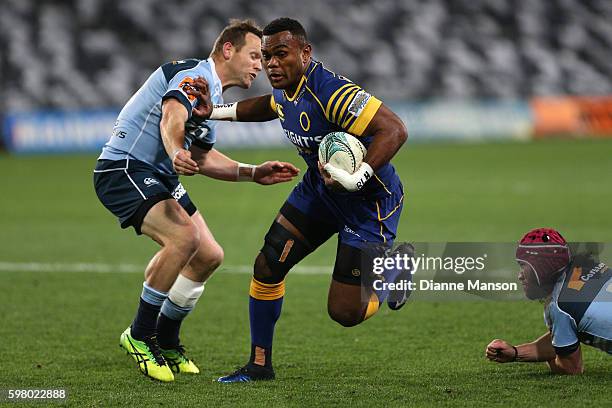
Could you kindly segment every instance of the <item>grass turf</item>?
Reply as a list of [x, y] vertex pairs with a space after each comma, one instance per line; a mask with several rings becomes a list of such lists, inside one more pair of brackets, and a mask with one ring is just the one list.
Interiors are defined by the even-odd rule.
[[[330, 276], [289, 274], [283, 314], [277, 326], [274, 357], [278, 380], [270, 383], [220, 385], [213, 380], [245, 362], [248, 355], [248, 274], [233, 274], [231, 265], [250, 265], [273, 218], [294, 183], [265, 188], [247, 183], [233, 184], [197, 177], [183, 181], [226, 253], [226, 265], [210, 280], [203, 300], [184, 324], [183, 341], [203, 372], [200, 376], [180, 376], [173, 384], [157, 384], [140, 375], [132, 361], [118, 347], [118, 336], [133, 318], [143, 276], [137, 273], [28, 272], [4, 267], [0, 274], [2, 321], [0, 325], [0, 355], [4, 356], [0, 379], [0, 388], [67, 388], [69, 406], [143, 405], [147, 406], [372, 405], [456, 406], [475, 405], [522, 406], [577, 406], [588, 394], [590, 406], [608, 405], [610, 356], [583, 346], [586, 374], [580, 377], [552, 376], [542, 364], [493, 365], [483, 358], [484, 346], [496, 336], [517, 343], [530, 341], [544, 332], [540, 304], [531, 302], [414, 302], [397, 314], [384, 308], [372, 319], [355, 328], [341, 328], [326, 316], [326, 299]], [[560, 229], [569, 240], [611, 241], [612, 221], [608, 210], [612, 195], [608, 185], [612, 172], [611, 141], [555, 141], [535, 143], [409, 145], [393, 160], [405, 183], [406, 199], [398, 239], [418, 241], [514, 241], [529, 228], [546, 225]], [[156, 248], [151, 241], [119, 229], [111, 215], [99, 204], [90, 182], [95, 156], [1, 156], [0, 163], [4, 193], [0, 203], [0, 262], [137, 264], [144, 266]], [[229, 152], [231, 156], [246, 163], [281, 158], [303, 166], [293, 151], [286, 150]], [[331, 242], [305, 260], [304, 265], [333, 265], [335, 243]]]

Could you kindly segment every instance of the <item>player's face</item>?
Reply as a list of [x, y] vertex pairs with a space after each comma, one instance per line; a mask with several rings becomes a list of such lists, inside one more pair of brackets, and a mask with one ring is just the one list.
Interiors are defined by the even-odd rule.
[[311, 46], [302, 42], [299, 38], [294, 38], [289, 31], [284, 31], [276, 34], [263, 37], [262, 46], [262, 52], [264, 68], [272, 87], [276, 89], [293, 90], [298, 86], [307, 65], [310, 61], [311, 51]]
[[232, 55], [230, 62], [230, 66], [232, 67], [233, 75], [239, 87], [247, 89], [251, 86], [252, 82], [256, 77], [258, 73], [262, 70], [261, 55], [261, 39], [253, 33], [247, 33], [245, 37], [245, 45], [237, 52]]
[[546, 297], [549, 293], [551, 288], [548, 286], [541, 287], [538, 283], [535, 273], [531, 266], [528, 264], [520, 261], [519, 265], [521, 269], [519, 273], [518, 278], [521, 283], [523, 287], [524, 292], [527, 298], [532, 300], [539, 299]]

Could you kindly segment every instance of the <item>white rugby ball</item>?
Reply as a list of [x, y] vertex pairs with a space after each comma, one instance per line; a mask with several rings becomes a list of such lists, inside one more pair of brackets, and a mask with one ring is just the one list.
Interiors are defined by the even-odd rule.
[[335, 167], [342, 169], [352, 174], [359, 168], [365, 156], [367, 151], [363, 144], [355, 137], [344, 132], [333, 132], [326, 135], [319, 144], [318, 157], [322, 165], [329, 163]]

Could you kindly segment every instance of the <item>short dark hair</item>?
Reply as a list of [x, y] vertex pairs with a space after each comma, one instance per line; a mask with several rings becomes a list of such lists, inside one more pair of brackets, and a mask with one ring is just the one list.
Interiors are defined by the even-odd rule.
[[258, 25], [253, 20], [249, 19], [242, 20], [236, 19], [231, 19], [226, 27], [222, 31], [216, 39], [213, 49], [212, 54], [219, 54], [222, 52], [223, 46], [226, 42], [230, 42], [236, 49], [238, 52], [246, 43], [245, 37], [249, 32], [260, 38], [262, 37], [262, 31]]
[[308, 41], [306, 32], [303, 26], [297, 20], [286, 17], [282, 17], [274, 20], [264, 27], [263, 31], [263, 35], [271, 35], [276, 34], [283, 31], [289, 31], [294, 37], [298, 37], [305, 43]]

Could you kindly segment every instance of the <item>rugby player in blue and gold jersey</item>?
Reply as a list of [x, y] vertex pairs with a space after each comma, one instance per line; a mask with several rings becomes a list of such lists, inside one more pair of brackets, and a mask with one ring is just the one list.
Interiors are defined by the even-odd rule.
[[581, 343], [598, 348], [612, 355], [612, 269], [597, 260], [590, 254], [571, 255], [567, 242], [556, 230], [540, 228], [528, 232], [521, 240], [516, 252], [516, 258], [521, 268], [519, 277], [526, 295], [530, 299], [545, 299], [544, 317], [549, 331], [532, 342], [516, 346], [497, 338], [487, 345], [485, 353], [489, 360], [501, 363], [514, 362], [546, 362], [553, 373], [564, 374], [581, 374], [583, 370]]
[[200, 174], [226, 181], [253, 181], [264, 185], [290, 181], [299, 171], [292, 164], [281, 162], [266, 162], [257, 166], [238, 163], [213, 148], [216, 138], [214, 120], [197, 120], [192, 114], [194, 110], [202, 113], [211, 107], [206, 104], [198, 106], [196, 98], [185, 91], [192, 88], [195, 78], [202, 77], [211, 88], [204, 91], [212, 103], [222, 103], [222, 92], [231, 87], [249, 88], [261, 68], [261, 31], [252, 21], [231, 21], [218, 37], [210, 57], [205, 60], [192, 59], [167, 63], [157, 69], [127, 103], [119, 115], [112, 136], [103, 149], [94, 171], [95, 190], [100, 200], [118, 219], [123, 228], [133, 226], [137, 234], [145, 234], [162, 246], [147, 265], [138, 311], [132, 323], [120, 337], [120, 345], [134, 358], [145, 375], [161, 381], [174, 381], [174, 373], [199, 373], [198, 367], [186, 356], [178, 338], [181, 322], [194, 307], [204, 290], [204, 283], [223, 260], [223, 252], [177, 176]]
[[[404, 197], [402, 184], [390, 161], [407, 138], [407, 131], [401, 120], [378, 99], [348, 79], [328, 70], [311, 56], [312, 50], [303, 27], [298, 21], [288, 18], [278, 18], [263, 29], [262, 52], [265, 71], [273, 88], [272, 94], [214, 107], [211, 118], [224, 120], [263, 121], [278, 119], [286, 136], [295, 146], [308, 167], [302, 180], [294, 189], [281, 208], [265, 237], [263, 246], [255, 261], [250, 290], [251, 357], [248, 363], [233, 374], [220, 378], [219, 382], [239, 382], [274, 379], [275, 375], [272, 365], [272, 347], [274, 327], [280, 315], [285, 289], [285, 276], [292, 267], [334, 235], [338, 235], [337, 253], [328, 298], [328, 313], [333, 320], [346, 327], [358, 325], [374, 314], [385, 299], [386, 293], [372, 293], [362, 296], [361, 275], [366, 273], [361, 264], [364, 249], [371, 245], [391, 246], [395, 238]], [[360, 138], [368, 150], [361, 167], [352, 174], [328, 167], [322, 169], [318, 161], [318, 144], [327, 133], [342, 130]], [[398, 309], [406, 302], [405, 298], [387, 302], [391, 308]]]

